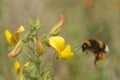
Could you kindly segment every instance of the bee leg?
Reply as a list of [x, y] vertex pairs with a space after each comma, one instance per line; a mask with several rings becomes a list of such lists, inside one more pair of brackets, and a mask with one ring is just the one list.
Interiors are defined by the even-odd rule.
[[99, 60], [97, 56], [95, 56], [94, 63], [95, 67], [97, 64], [95, 63]]

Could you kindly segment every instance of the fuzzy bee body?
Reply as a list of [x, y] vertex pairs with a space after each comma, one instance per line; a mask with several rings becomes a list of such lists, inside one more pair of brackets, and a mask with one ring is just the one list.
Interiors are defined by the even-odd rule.
[[96, 62], [101, 59], [103, 59], [103, 53], [108, 53], [109, 51], [109, 49], [107, 45], [103, 42], [99, 40], [89, 39], [91, 40], [87, 40], [83, 43], [82, 48], [83, 53], [84, 52], [87, 51], [85, 52], [89, 51], [93, 52], [95, 55], [95, 59], [94, 63], [96, 66]]

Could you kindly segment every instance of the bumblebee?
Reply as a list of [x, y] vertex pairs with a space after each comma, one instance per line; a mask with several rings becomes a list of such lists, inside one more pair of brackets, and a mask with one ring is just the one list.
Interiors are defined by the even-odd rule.
[[103, 53], [108, 53], [109, 52], [109, 48], [108, 48], [107, 44], [106, 44], [103, 42], [99, 40], [89, 39], [91, 40], [87, 40], [83, 43], [82, 47], [82, 51], [85, 52], [85, 50], [87, 54], [89, 50], [90, 51], [94, 53], [95, 55], [94, 63], [96, 66], [96, 62], [99, 60], [102, 60], [103, 58]]

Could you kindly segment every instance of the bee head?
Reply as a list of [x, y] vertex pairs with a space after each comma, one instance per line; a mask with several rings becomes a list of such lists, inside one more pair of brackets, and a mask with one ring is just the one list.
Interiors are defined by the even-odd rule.
[[84, 43], [82, 46], [82, 50], [83, 52], [87, 50], [88, 46], [88, 45]]

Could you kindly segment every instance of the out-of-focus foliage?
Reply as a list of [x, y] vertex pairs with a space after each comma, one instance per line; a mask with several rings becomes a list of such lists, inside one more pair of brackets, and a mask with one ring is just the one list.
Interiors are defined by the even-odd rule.
[[0, 47], [0, 80], [13, 80], [14, 75], [12, 74], [16, 72], [13, 72], [13, 67], [11, 67], [13, 62], [9, 60], [6, 56], [9, 49], [5, 41], [3, 33], [3, 29], [7, 28], [11, 30], [11, 31], [18, 28], [21, 24], [27, 24], [28, 19], [31, 18], [40, 18], [42, 24], [43, 32], [47, 32], [54, 24], [57, 20], [58, 16], [62, 13], [65, 17], [64, 29], [62, 31], [64, 32], [60, 35], [62, 35], [68, 39], [70, 43], [73, 43], [73, 47], [77, 45], [77, 44], [81, 45], [84, 41], [84, 40], [92, 38], [101, 40], [108, 44], [108, 45], [110, 49], [110, 53], [105, 55], [104, 59], [98, 62], [96, 68], [93, 64], [93, 61], [94, 57], [92, 53], [86, 54], [84, 54], [79, 48], [79, 51], [74, 50], [75, 55], [74, 59], [67, 61], [62, 61], [58, 60], [54, 66], [55, 76], [55, 80], [119, 80], [120, 78], [120, 66], [119, 62], [120, 52], [120, 42], [119, 44], [120, 38], [120, 21], [120, 1], [118, 0], [58, 0], [60, 1], [54, 0], [13, 0], [15, 1], [8, 0], [4, 0], [4, 1], [0, 0], [0, 17], [3, 17], [1, 18], [0, 19], [0, 42], [1, 40]]

